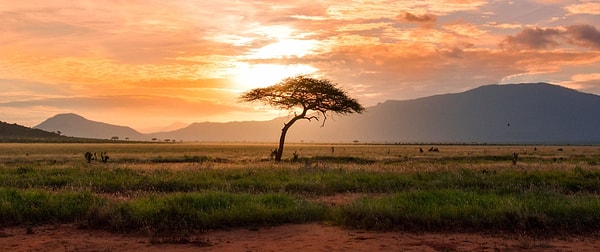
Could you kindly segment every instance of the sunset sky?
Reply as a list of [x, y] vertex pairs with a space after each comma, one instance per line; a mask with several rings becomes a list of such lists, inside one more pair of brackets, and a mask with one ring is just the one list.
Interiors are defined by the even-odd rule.
[[439, 94], [460, 92], [483, 85], [499, 83], [548, 82], [600, 95], [600, 1], [556, 0], [480, 1], [459, 0], [401, 1], [267, 1], [155, 0], [25, 1], [0, 0], [0, 121], [33, 126], [58, 113], [76, 113], [91, 120], [129, 126], [144, 133], [175, 122], [265, 120], [288, 114], [257, 104], [237, 103], [238, 94], [248, 89], [273, 84], [283, 78], [299, 74], [310, 74], [337, 83], [366, 107], [391, 99], [402, 100]]

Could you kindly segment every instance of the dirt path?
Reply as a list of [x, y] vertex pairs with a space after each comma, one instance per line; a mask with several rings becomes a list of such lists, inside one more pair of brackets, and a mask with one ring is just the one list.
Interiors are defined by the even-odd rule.
[[24, 227], [0, 228], [0, 251], [195, 251], [358, 251], [523, 251], [600, 251], [600, 240], [582, 237], [575, 237], [547, 240], [538, 240], [531, 238], [511, 238], [480, 234], [448, 233], [435, 233], [417, 234], [401, 232], [379, 232], [348, 230], [321, 224], [302, 224], [254, 229], [240, 229], [212, 231], [206, 234], [190, 237], [186, 244], [166, 243], [153, 243], [149, 237], [142, 234], [116, 234], [101, 230], [78, 229], [73, 225], [60, 225], [35, 227], [29, 235]]

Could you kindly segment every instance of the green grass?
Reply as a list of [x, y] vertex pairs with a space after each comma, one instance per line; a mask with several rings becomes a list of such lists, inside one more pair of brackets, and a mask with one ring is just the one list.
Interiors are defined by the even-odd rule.
[[248, 194], [236, 194], [215, 192], [207, 193], [180, 193], [172, 195], [147, 197], [122, 204], [118, 210], [124, 223], [113, 224], [112, 226], [128, 228], [148, 227], [159, 232], [167, 232], [181, 230], [203, 230], [217, 228], [249, 226], [278, 225], [288, 223], [301, 223], [322, 220], [326, 210], [324, 206], [297, 199], [289, 195], [277, 194], [254, 195]]
[[600, 199], [594, 195], [565, 195], [553, 193], [534, 192], [506, 195], [500, 195], [488, 192], [475, 192], [456, 190], [419, 190], [421, 191], [403, 192], [388, 196], [373, 198], [363, 198], [348, 205], [335, 210], [333, 215], [336, 223], [353, 227], [383, 230], [440, 231], [484, 231], [515, 232], [538, 235], [551, 235], [571, 233], [583, 234], [597, 232], [600, 227]]
[[[146, 230], [152, 233], [181, 233], [218, 228], [278, 225], [289, 223], [326, 222], [349, 227], [383, 230], [434, 231], [484, 231], [515, 232], [538, 235], [570, 233], [597, 233], [600, 229], [600, 148], [594, 146], [582, 147], [541, 147], [534, 149], [528, 146], [442, 146], [437, 153], [419, 152], [418, 146], [352, 145], [336, 145], [333, 154], [330, 145], [289, 145], [288, 152], [295, 150], [301, 155], [298, 162], [286, 161], [278, 164], [268, 160], [270, 145], [113, 144], [0, 144], [0, 225], [38, 225], [52, 223], [76, 223], [86, 227], [110, 229], [116, 231]], [[107, 151], [111, 158], [108, 163], [86, 163], [82, 154], [86, 151]], [[320, 199], [348, 193], [366, 195], [362, 198], [342, 204], [326, 204]], [[512, 152], [520, 152], [518, 164], [512, 165]]]
[[49, 192], [42, 190], [21, 190], [0, 188], [0, 223], [3, 225], [25, 225], [72, 222], [85, 219], [90, 210], [106, 204], [106, 200], [89, 192]]
[[232, 192], [262, 193], [285, 192], [294, 194], [327, 195], [339, 193], [392, 193], [409, 190], [448, 189], [456, 189], [478, 191], [488, 191], [500, 194], [508, 194], [526, 191], [549, 191], [566, 194], [581, 193], [600, 193], [600, 170], [579, 168], [556, 170], [532, 170], [516, 169], [484, 170], [464, 169], [398, 173], [391, 171], [345, 169], [338, 168], [304, 169], [259, 168], [208, 169], [175, 171], [166, 169], [152, 170], [139, 170], [117, 167], [97, 167], [93, 168], [81, 167], [46, 169], [22, 166], [0, 169], [0, 186], [10, 188], [33, 188], [57, 190], [73, 189], [88, 190], [98, 193], [111, 193], [136, 191], [162, 193], [204, 191], [202, 190]]
[[263, 194], [259, 195], [216, 192], [192, 193], [179, 193], [163, 195], [150, 195], [126, 201], [111, 201], [103, 197], [95, 195], [89, 192], [49, 192], [41, 190], [28, 190], [0, 189], [0, 225], [33, 225], [74, 222], [97, 228], [108, 228], [116, 231], [149, 230], [156, 232], [169, 232], [201, 230], [230, 227], [277, 225], [287, 223], [301, 223], [322, 220], [326, 212], [326, 208], [322, 205], [305, 201], [289, 195], [279, 194]]

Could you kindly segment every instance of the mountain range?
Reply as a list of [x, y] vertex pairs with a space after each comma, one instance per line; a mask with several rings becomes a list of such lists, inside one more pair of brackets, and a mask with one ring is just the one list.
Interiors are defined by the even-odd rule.
[[[485, 143], [508, 144], [600, 144], [600, 96], [546, 83], [529, 83], [525, 84], [488, 85], [459, 93], [438, 95], [409, 100], [390, 100], [371, 107], [367, 107], [365, 113], [342, 116], [330, 115], [322, 126], [323, 121], [298, 121], [288, 132], [287, 141], [300, 142], [338, 142], [417, 143]], [[34, 127], [52, 132], [59, 131], [68, 136], [108, 139], [113, 137], [135, 140], [167, 139], [181, 141], [193, 141], [274, 142], [278, 141], [282, 126], [290, 117], [282, 117], [267, 121], [249, 121], [218, 123], [212, 122], [194, 123], [184, 128], [166, 132], [142, 134], [129, 127], [113, 125], [91, 121], [74, 114], [59, 114]]]

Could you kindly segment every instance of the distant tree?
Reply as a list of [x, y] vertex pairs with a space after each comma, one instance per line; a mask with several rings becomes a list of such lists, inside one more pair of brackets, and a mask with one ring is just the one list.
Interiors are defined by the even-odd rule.
[[113, 136], [112, 138], [111, 136], [111, 140], [119, 140], [119, 137], [117, 136]]
[[[251, 102], [258, 101], [275, 108], [294, 112], [294, 117], [284, 124], [281, 134], [277, 151], [275, 157], [276, 161], [280, 162], [283, 153], [285, 138], [288, 130], [295, 122], [301, 119], [305, 119], [309, 121], [313, 119], [318, 121], [321, 115], [323, 118], [323, 127], [329, 111], [338, 114], [362, 113], [365, 108], [354, 99], [347, 96], [346, 92], [328, 80], [324, 79], [317, 79], [301, 75], [284, 79], [278, 83], [269, 87], [253, 89], [242, 94], [238, 99], [243, 102]], [[318, 112], [315, 114], [309, 114], [309, 111]], [[294, 111], [300, 108], [301, 112]]]

